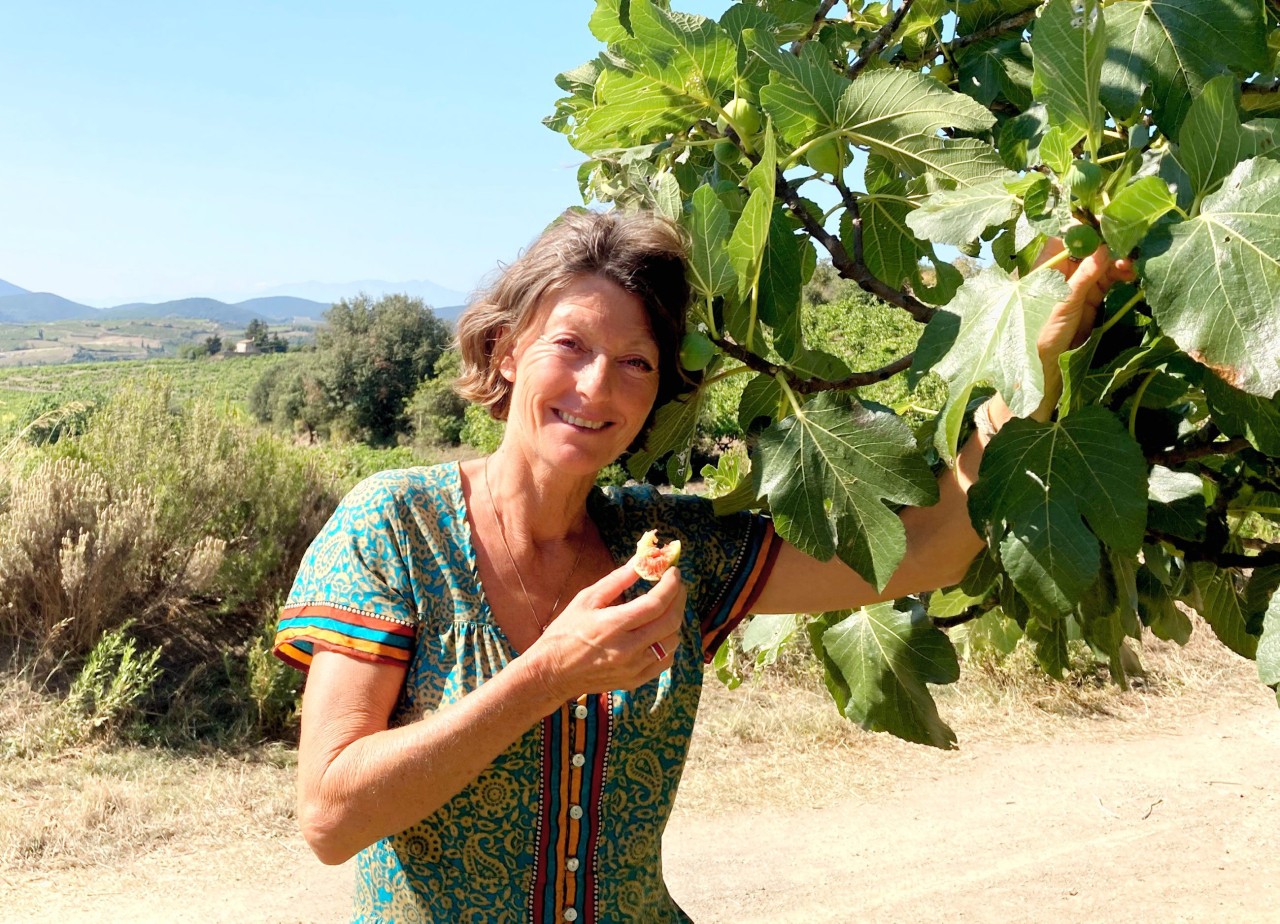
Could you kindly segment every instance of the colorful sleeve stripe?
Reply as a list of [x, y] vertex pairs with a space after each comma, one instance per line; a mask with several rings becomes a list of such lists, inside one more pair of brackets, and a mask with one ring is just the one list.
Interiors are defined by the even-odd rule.
[[285, 606], [282, 610], [273, 648], [275, 656], [304, 672], [310, 667], [316, 644], [359, 658], [379, 663], [407, 666], [413, 650], [416, 632], [412, 626], [327, 604], [308, 603]]
[[754, 516], [750, 520], [749, 535], [739, 555], [739, 560], [710, 614], [703, 619], [702, 628], [704, 661], [710, 663], [718, 647], [728, 635], [749, 612], [763, 588], [781, 546], [770, 518]]

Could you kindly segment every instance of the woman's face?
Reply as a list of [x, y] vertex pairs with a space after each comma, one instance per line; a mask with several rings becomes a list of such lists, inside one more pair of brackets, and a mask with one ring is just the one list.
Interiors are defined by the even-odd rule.
[[508, 439], [514, 438], [528, 452], [565, 476], [592, 476], [620, 456], [633, 441], [650, 413], [659, 385], [659, 354], [641, 299], [608, 280], [593, 276], [577, 278], [563, 290], [550, 294], [538, 308], [540, 316], [510, 352], [499, 359], [499, 371], [513, 386], [507, 424]]

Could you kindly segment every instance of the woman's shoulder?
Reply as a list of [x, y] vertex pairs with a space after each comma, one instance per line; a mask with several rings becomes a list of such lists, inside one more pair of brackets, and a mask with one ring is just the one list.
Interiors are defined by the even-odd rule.
[[370, 506], [379, 507], [409, 502], [419, 503], [425, 497], [435, 498], [455, 493], [459, 484], [458, 465], [455, 461], [432, 465], [380, 471], [361, 480], [344, 497], [343, 504], [349, 506]]

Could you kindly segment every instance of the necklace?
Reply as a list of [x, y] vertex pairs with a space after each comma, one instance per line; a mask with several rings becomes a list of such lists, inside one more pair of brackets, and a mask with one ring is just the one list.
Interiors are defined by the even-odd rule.
[[540, 635], [558, 611], [560, 600], [579, 564], [585, 547], [587, 532], [584, 528], [572, 567], [566, 575], [552, 606], [547, 623], [543, 623], [539, 618], [523, 580], [520, 569], [508, 544], [502, 522], [497, 512], [491, 488], [489, 469], [490, 457], [486, 458], [484, 468], [485, 486], [491, 512], [494, 517], [504, 549], [512, 566], [534, 622], [538, 625]]

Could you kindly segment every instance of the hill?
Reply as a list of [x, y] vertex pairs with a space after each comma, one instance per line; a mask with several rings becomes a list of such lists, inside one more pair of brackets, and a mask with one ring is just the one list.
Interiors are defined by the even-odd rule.
[[74, 302], [51, 293], [35, 293], [23, 291], [22, 294], [13, 294], [0, 296], [0, 322], [15, 323], [39, 323], [53, 321], [94, 318], [101, 315], [100, 309]]
[[29, 294], [29, 291], [4, 280], [0, 280], [0, 297], [14, 295]]
[[[310, 311], [289, 311], [284, 314], [271, 314], [260, 307], [241, 305], [230, 305], [215, 298], [179, 298], [171, 302], [160, 302], [150, 306], [145, 302], [135, 302], [130, 305], [119, 305], [101, 312], [102, 319], [117, 320], [127, 317], [192, 317], [230, 326], [244, 326], [254, 319], [270, 321], [288, 320], [295, 316], [320, 317], [329, 306], [314, 302], [306, 302], [299, 298], [289, 299], [289, 303], [302, 302], [311, 307]], [[256, 299], [270, 302], [272, 299]]]

